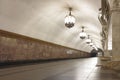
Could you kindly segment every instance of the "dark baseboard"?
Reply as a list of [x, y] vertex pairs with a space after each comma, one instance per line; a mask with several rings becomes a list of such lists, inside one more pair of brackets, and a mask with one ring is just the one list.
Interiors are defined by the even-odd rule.
[[32, 65], [41, 63], [45, 63], [57, 61], [65, 60], [76, 59], [81, 59], [79, 58], [63, 58], [59, 59], [55, 58], [57, 59], [46, 59], [42, 60], [44, 59], [34, 60], [26, 60], [14, 61], [10, 61], [0, 62], [0, 69], [5, 68], [14, 67], [21, 66]]

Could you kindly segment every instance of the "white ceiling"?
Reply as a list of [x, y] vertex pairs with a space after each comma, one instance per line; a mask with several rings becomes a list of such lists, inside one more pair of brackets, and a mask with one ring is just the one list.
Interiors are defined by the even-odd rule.
[[[92, 48], [85, 43], [85, 40], [81, 40], [79, 37], [79, 34], [81, 30], [81, 25], [85, 26], [85, 30], [87, 34], [91, 35], [91, 37], [94, 43], [97, 47], [102, 48], [101, 43], [101, 38], [100, 33], [102, 28], [100, 23], [98, 20], [98, 10], [101, 6], [101, 0], [0, 0], [0, 29], [8, 31], [13, 32], [27, 36], [50, 42], [61, 45], [84, 51], [90, 52]], [[68, 13], [68, 8], [70, 5], [73, 9], [72, 13], [75, 17], [76, 19], [76, 23], [74, 27], [70, 29], [66, 28], [64, 25], [64, 19], [65, 17]]]

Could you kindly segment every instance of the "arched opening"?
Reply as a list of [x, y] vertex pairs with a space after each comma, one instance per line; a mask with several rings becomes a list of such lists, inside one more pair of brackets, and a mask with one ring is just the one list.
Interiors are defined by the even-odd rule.
[[97, 57], [98, 51], [95, 49], [94, 49], [90, 52], [91, 56], [92, 57]]
[[104, 56], [104, 53], [102, 49], [98, 48], [98, 50], [94, 49], [90, 52], [91, 56], [91, 57]]

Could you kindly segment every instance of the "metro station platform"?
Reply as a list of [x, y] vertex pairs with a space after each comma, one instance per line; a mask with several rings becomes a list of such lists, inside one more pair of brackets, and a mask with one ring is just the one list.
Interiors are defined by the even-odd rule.
[[53, 61], [46, 63], [48, 62], [42, 63], [27, 65], [25, 65], [13, 67], [4, 68], [0, 69], [0, 80], [120, 80], [120, 79], [116, 74], [114, 71], [103, 69], [100, 67], [98, 67], [96, 66], [97, 62], [97, 58], [83, 58], [79, 59], [64, 60], [58, 61]]

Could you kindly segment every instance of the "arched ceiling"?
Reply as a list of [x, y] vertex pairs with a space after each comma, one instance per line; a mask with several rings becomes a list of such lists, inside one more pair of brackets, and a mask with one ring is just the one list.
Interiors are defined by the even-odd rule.
[[[92, 48], [85, 43], [85, 40], [81, 40], [79, 37], [79, 33], [81, 32], [81, 26], [85, 26], [85, 30], [87, 34], [91, 35], [91, 37], [94, 43], [97, 47], [102, 48], [101, 41], [102, 38], [101, 38], [100, 34], [102, 27], [99, 21], [98, 20], [98, 10], [101, 6], [101, 0], [0, 0], [0, 29], [16, 33], [31, 37], [46, 41], [61, 45], [76, 49], [84, 51], [90, 52]], [[74, 27], [70, 29], [65, 27], [64, 23], [64, 19], [65, 17], [68, 13], [68, 7], [72, 7], [73, 9], [72, 13], [75, 17], [76, 19], [76, 23]]]

